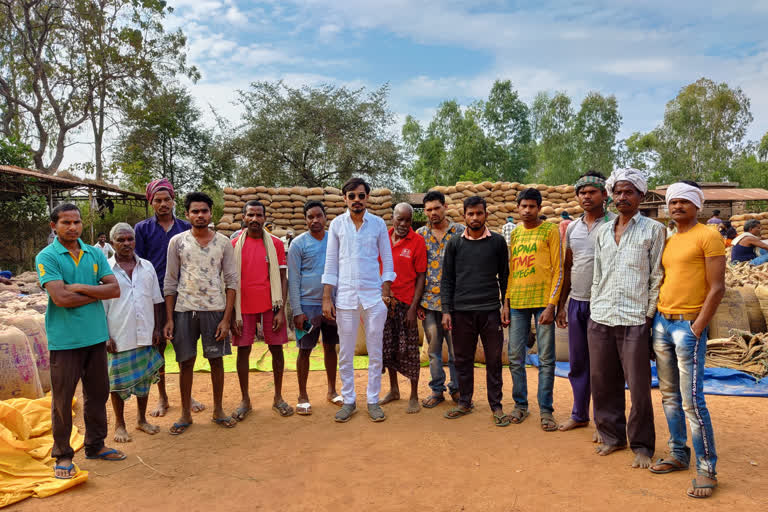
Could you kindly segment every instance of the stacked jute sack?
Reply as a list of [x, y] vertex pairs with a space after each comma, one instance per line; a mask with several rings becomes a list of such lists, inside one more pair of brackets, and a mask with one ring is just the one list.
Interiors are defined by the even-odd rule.
[[742, 233], [744, 225], [748, 220], [755, 219], [760, 221], [761, 227], [761, 238], [765, 239], [768, 238], [768, 212], [764, 212], [762, 213], [751, 213], [731, 216], [729, 220], [738, 233]]
[[516, 199], [519, 192], [528, 188], [534, 188], [540, 191], [543, 199], [541, 214], [547, 217], [548, 221], [558, 223], [562, 220], [561, 214], [564, 210], [572, 216], [580, 215], [583, 211], [577, 200], [573, 186], [569, 185], [550, 186], [541, 184], [523, 184], [515, 182], [500, 182], [492, 183], [488, 181], [476, 184], [469, 182], [459, 182], [454, 186], [437, 186], [432, 189], [443, 193], [446, 197], [447, 215], [456, 222], [463, 222], [463, 202], [465, 198], [476, 195], [486, 199], [489, 214], [487, 224], [490, 229], [499, 232], [510, 216], [518, 223], [520, 218], [516, 210], [517, 204]]
[[19, 397], [32, 398], [39, 398], [51, 388], [50, 371], [50, 362], [44, 315], [30, 307], [29, 297], [38, 301], [40, 297], [47, 299], [46, 295], [42, 294], [26, 297], [21, 297], [4, 291], [0, 296], [0, 400]]
[[[275, 188], [260, 186], [238, 189], [224, 188], [224, 205], [223, 214], [216, 225], [217, 231], [227, 236], [241, 228], [242, 210], [248, 200], [258, 200], [265, 206], [267, 221], [273, 224], [272, 234], [279, 237], [285, 236], [289, 228], [297, 235], [306, 230], [303, 209], [304, 204], [310, 200], [320, 201], [324, 204], [329, 221], [344, 212], [346, 207], [341, 190], [334, 187], [313, 188], [301, 187]], [[372, 189], [368, 202], [368, 211], [381, 217], [389, 224], [392, 218], [392, 192], [387, 188]]]

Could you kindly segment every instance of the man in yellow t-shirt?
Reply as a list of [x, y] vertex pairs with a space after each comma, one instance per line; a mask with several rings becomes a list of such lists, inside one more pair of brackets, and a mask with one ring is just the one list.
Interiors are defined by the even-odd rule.
[[510, 370], [513, 380], [513, 394], [515, 409], [509, 416], [512, 423], [521, 423], [528, 415], [527, 384], [525, 366], [525, 357], [532, 316], [536, 323], [539, 363], [538, 400], [540, 411], [541, 428], [547, 432], [557, 430], [557, 424], [553, 416], [553, 395], [555, 360], [554, 327], [555, 310], [563, 285], [563, 270], [561, 252], [561, 241], [557, 225], [539, 220], [542, 198], [538, 190], [530, 188], [521, 192], [517, 198], [518, 209], [522, 222], [511, 234], [509, 246], [510, 252], [508, 285], [502, 316], [502, 323], [509, 322], [509, 348]]
[[696, 221], [703, 202], [703, 194], [697, 183], [685, 181], [673, 184], [667, 189], [666, 200], [669, 212], [678, 227], [677, 232], [668, 239], [662, 257], [665, 277], [661, 287], [653, 329], [653, 342], [663, 406], [670, 433], [670, 459], [660, 459], [649, 468], [652, 473], [660, 474], [689, 469], [690, 449], [687, 445], [685, 419], [689, 423], [695, 455], [697, 475], [687, 492], [688, 496], [695, 498], [708, 498], [717, 484], [715, 467], [717, 459], [712, 426], [703, 391], [703, 378], [707, 339], [707, 327], [724, 294], [725, 250], [722, 236]]

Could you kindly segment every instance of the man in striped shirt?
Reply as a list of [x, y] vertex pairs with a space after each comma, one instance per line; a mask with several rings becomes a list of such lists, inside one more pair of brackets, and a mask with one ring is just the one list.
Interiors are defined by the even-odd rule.
[[[595, 420], [600, 442], [596, 453], [604, 456], [626, 447], [628, 436], [631, 449], [636, 453], [632, 466], [638, 468], [648, 468], [655, 449], [655, 431], [651, 398], [650, 347], [650, 327], [654, 316], [663, 274], [661, 258], [667, 232], [663, 225], [639, 214], [639, 206], [647, 190], [646, 178], [640, 171], [633, 169], [617, 169], [606, 182], [606, 188], [613, 199], [619, 214], [616, 219], [600, 227], [595, 245], [595, 258], [591, 297], [591, 315], [587, 331], [590, 360], [590, 370]], [[625, 380], [629, 387], [632, 403], [628, 422], [625, 416]]]

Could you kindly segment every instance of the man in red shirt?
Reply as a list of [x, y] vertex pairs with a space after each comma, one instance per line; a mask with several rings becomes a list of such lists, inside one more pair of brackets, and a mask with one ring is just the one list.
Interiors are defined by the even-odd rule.
[[411, 381], [411, 394], [406, 412], [412, 414], [420, 411], [418, 396], [418, 382], [420, 370], [419, 350], [420, 346], [417, 323], [417, 311], [424, 289], [427, 266], [427, 253], [425, 239], [411, 229], [413, 209], [408, 203], [400, 203], [395, 208], [393, 214], [393, 228], [389, 229], [389, 234], [396, 278], [391, 287], [391, 297], [383, 337], [383, 366], [389, 369], [390, 383], [390, 391], [379, 404], [383, 405], [400, 398], [397, 376], [398, 371]]
[[295, 412], [281, 397], [284, 363], [283, 345], [288, 343], [285, 312], [287, 293], [287, 261], [284, 246], [281, 240], [264, 230], [265, 208], [261, 202], [253, 200], [244, 205], [244, 222], [246, 227], [236, 239], [232, 240], [240, 279], [235, 304], [235, 318], [232, 328], [234, 335], [233, 345], [237, 347], [237, 370], [242, 396], [241, 404], [231, 416], [241, 422], [252, 409], [248, 390], [249, 370], [249, 358], [259, 322], [261, 323], [265, 341], [269, 348], [272, 359], [275, 392], [273, 410], [284, 417], [290, 416]]

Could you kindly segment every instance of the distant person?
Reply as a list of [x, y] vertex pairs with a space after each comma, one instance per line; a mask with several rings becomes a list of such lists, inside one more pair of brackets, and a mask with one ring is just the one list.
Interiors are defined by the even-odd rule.
[[722, 224], [723, 220], [719, 218], [721, 213], [720, 210], [714, 210], [711, 217], [707, 220], [707, 224]]
[[725, 240], [726, 247], [732, 246], [732, 242], [738, 235], [737, 231], [732, 225], [730, 221], [724, 221], [719, 229], [721, 234]]
[[502, 235], [505, 239], [508, 246], [510, 242], [510, 237], [512, 232], [516, 227], [513, 216], [507, 216], [507, 222], [502, 227]]
[[761, 231], [761, 225], [759, 220], [755, 219], [749, 219], [744, 226], [744, 232], [733, 240], [731, 256], [731, 263], [749, 262], [751, 265], [756, 266], [768, 262], [768, 245], [760, 239]]
[[115, 245], [116, 254], [109, 262], [120, 287], [121, 293], [119, 298], [103, 301], [110, 335], [107, 345], [109, 368], [110, 392], [115, 421], [114, 441], [119, 442], [129, 442], [133, 439], [126, 429], [124, 413], [125, 402], [134, 394], [137, 399], [137, 418], [136, 429], [151, 435], [160, 432], [160, 427], [147, 423], [146, 412], [151, 385], [157, 382], [164, 361], [156, 349], [162, 338], [162, 325], [159, 320], [163, 317], [164, 301], [154, 267], [149, 261], [135, 255], [135, 230], [127, 223], [121, 222], [114, 225], [110, 233], [110, 239]]
[[570, 215], [566, 210], [561, 213], [561, 220], [558, 227], [561, 241], [564, 243], [566, 231], [569, 225], [573, 220]]
[[106, 344], [109, 334], [102, 301], [120, 297], [120, 287], [103, 253], [80, 239], [83, 227], [80, 210], [73, 204], [63, 203], [52, 210], [50, 226], [57, 231], [57, 239], [35, 256], [39, 282], [49, 295], [45, 322], [49, 348], [52, 398], [51, 411], [53, 444], [51, 454], [55, 460], [54, 474], [57, 479], [72, 479], [78, 471], [73, 462], [74, 452], [70, 443], [72, 431], [72, 403], [78, 383], [82, 383], [85, 435], [85, 458], [115, 461], [126, 459], [126, 455], [117, 450], [106, 447], [104, 443], [108, 430], [106, 404], [110, 393]]
[[[161, 290], [163, 289], [167, 260], [167, 251], [169, 242], [172, 237], [191, 228], [190, 223], [185, 220], [177, 218], [174, 213], [175, 205], [175, 192], [172, 184], [165, 178], [150, 181], [146, 187], [146, 198], [154, 212], [153, 216], [137, 223], [134, 227], [135, 233], [135, 255], [150, 261], [155, 269]], [[165, 370], [164, 366], [160, 369], [158, 385], [159, 398], [157, 406], [149, 413], [151, 417], [161, 417], [165, 415], [169, 407], [169, 402], [165, 386]], [[204, 405], [192, 398], [192, 412], [199, 412], [205, 409]], [[167, 342], [163, 337], [157, 347], [160, 354], [164, 359]], [[165, 308], [162, 309], [161, 325], [165, 324]]]
[[98, 234], [97, 243], [93, 246], [100, 250], [101, 250], [104, 255], [107, 259], [111, 258], [115, 253], [114, 249], [107, 240], [107, 234], [102, 232]]
[[183, 434], [191, 425], [191, 393], [199, 339], [205, 357], [209, 362], [214, 406], [212, 420], [219, 425], [228, 428], [234, 427], [238, 420], [224, 414], [222, 403], [224, 380], [223, 356], [231, 354], [229, 335], [238, 282], [237, 268], [233, 248], [228, 238], [208, 229], [213, 201], [208, 195], [200, 192], [192, 192], [185, 197], [184, 208], [193, 229], [175, 235], [169, 242], [167, 264], [164, 287], [166, 318], [163, 335], [172, 342], [179, 367], [179, 386], [183, 413], [170, 429], [172, 435]]

